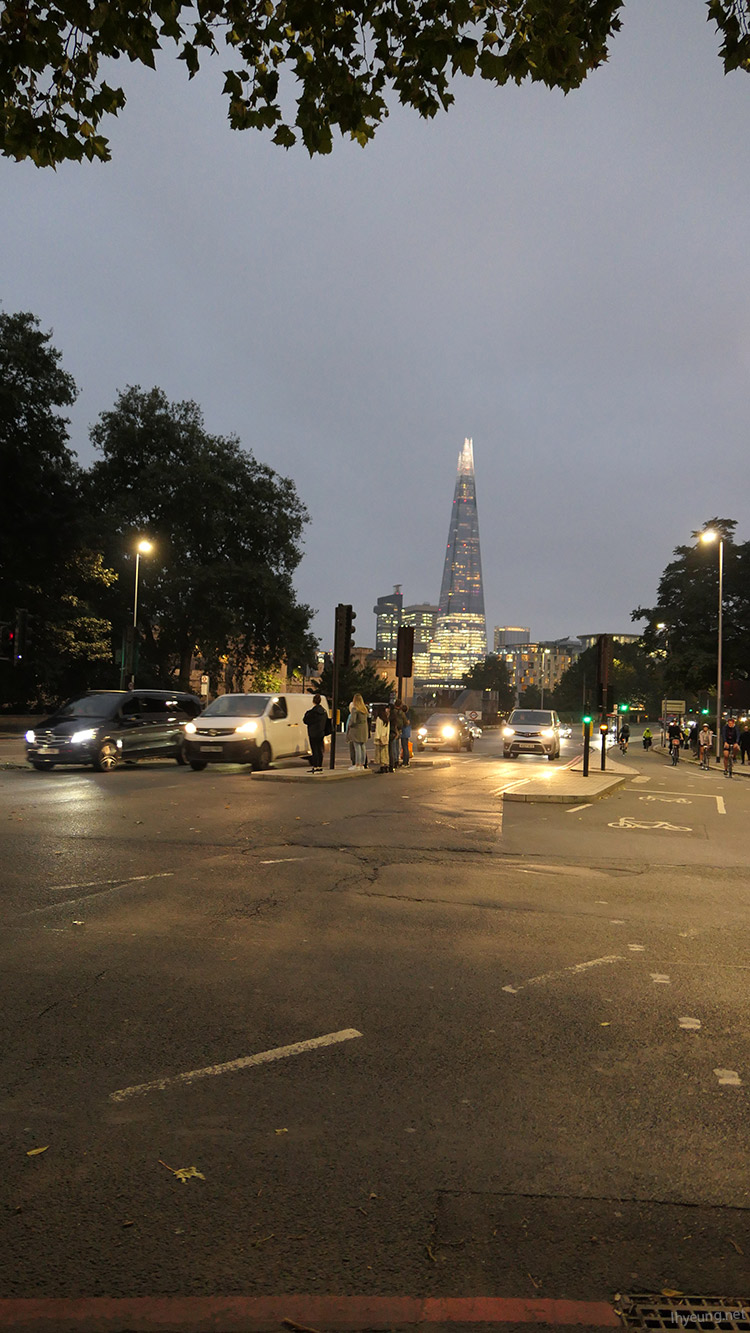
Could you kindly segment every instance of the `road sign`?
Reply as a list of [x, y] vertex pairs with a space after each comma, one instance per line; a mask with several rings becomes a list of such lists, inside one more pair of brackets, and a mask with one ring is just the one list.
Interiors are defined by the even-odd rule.
[[477, 710], [470, 710], [466, 712], [466, 717], [470, 720], [474, 722], [479, 722], [481, 715]]
[[671, 713], [678, 714], [683, 714], [686, 710], [686, 700], [673, 700], [665, 699], [663, 702], [663, 714]]

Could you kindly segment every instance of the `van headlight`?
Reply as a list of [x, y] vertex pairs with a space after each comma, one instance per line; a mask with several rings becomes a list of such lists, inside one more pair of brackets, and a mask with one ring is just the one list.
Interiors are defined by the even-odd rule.
[[427, 735], [427, 727], [420, 727], [417, 733], [419, 737], [423, 737]]
[[545, 739], [549, 739], [553, 738], [555, 733], [553, 728], [547, 728], [542, 730], [541, 734]]
[[36, 737], [34, 730], [28, 730], [25, 734], [25, 739], [27, 743], [31, 744], [35, 743]]
[[94, 739], [96, 735], [95, 729], [86, 729], [72, 734], [71, 739], [72, 744], [82, 743]]
[[515, 735], [515, 729], [511, 727], [503, 727], [503, 735], [505, 738], [509, 738]]
[[256, 732], [258, 728], [258, 721], [249, 721], [235, 728], [235, 734], [252, 734]]
[[445, 738], [449, 738], [453, 737], [456, 733], [456, 728], [450, 725], [445, 725], [441, 731], [441, 735]]
[[185, 722], [184, 729], [185, 733], [193, 735], [195, 734], [197, 729], [195, 723], [191, 721]]

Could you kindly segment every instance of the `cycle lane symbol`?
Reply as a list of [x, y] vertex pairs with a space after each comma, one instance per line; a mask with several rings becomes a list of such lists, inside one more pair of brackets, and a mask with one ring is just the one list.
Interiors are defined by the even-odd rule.
[[619, 820], [610, 822], [609, 827], [617, 829], [640, 830], [659, 830], [679, 832], [693, 832], [692, 828], [688, 826], [681, 826], [672, 824], [666, 821], [656, 820], [658, 821], [638, 820], [630, 816], [621, 816]]

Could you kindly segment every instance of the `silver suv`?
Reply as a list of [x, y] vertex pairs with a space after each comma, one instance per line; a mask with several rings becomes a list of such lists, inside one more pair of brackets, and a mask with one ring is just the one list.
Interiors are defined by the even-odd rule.
[[558, 758], [560, 754], [560, 721], [555, 711], [543, 709], [514, 709], [503, 728], [503, 758], [513, 758], [525, 753], [546, 755], [550, 761]]

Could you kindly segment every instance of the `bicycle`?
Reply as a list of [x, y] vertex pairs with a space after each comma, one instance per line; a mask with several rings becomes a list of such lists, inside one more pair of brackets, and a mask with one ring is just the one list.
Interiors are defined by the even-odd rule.
[[704, 745], [701, 749], [700, 767], [706, 771], [710, 771], [710, 748]]
[[731, 779], [733, 775], [733, 769], [734, 759], [733, 746], [725, 747], [726, 753], [725, 775]]
[[672, 766], [676, 766], [678, 764], [680, 755], [680, 745], [679, 741], [674, 741], [672, 744], [671, 759], [672, 757]]
[[626, 755], [628, 748], [628, 738], [622, 736], [619, 741], [619, 746], [622, 753]]

